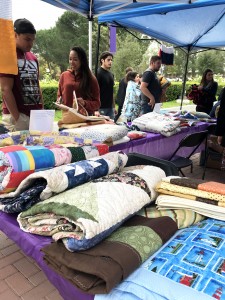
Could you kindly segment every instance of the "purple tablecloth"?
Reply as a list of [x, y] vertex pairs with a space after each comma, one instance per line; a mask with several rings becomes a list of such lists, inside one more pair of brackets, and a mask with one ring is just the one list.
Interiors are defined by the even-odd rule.
[[43, 253], [39, 250], [47, 245], [51, 243], [52, 239], [47, 237], [35, 235], [28, 233], [22, 231], [19, 226], [16, 219], [16, 215], [12, 214], [7, 214], [3, 212], [0, 212], [0, 230], [3, 232], [21, 248], [25, 254], [33, 258], [44, 272], [49, 280], [58, 290], [60, 294], [64, 300], [93, 300], [94, 296], [83, 293], [80, 291], [67, 280], [60, 276], [47, 266], [43, 260]]
[[[204, 122], [200, 122], [195, 126], [182, 128], [180, 132], [170, 137], [165, 137], [160, 134], [152, 133], [148, 133], [146, 137], [139, 139], [130, 141], [126, 143], [115, 145], [110, 147], [110, 151], [114, 151], [121, 150], [128, 154], [133, 152], [138, 153], [144, 154], [146, 155], [163, 159], [167, 159], [171, 156], [178, 146], [180, 140], [188, 134], [201, 131], [206, 130], [209, 124]], [[179, 150], [177, 154], [182, 155], [186, 155], [191, 154], [192, 148], [184, 148]], [[197, 152], [200, 152], [204, 145], [203, 145], [197, 149]]]

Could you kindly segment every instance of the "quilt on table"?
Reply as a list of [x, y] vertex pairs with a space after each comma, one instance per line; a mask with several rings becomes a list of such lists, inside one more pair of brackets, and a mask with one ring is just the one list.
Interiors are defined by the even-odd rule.
[[159, 193], [171, 195], [178, 196], [189, 199], [212, 204], [225, 207], [225, 184], [214, 182], [206, 182], [202, 180], [198, 179], [192, 180], [194, 179], [169, 176], [170, 177], [163, 178], [156, 188]]
[[155, 218], [165, 216], [167, 216], [173, 219], [176, 223], [178, 227], [178, 229], [180, 229], [188, 227], [193, 224], [197, 223], [205, 218], [204, 216], [195, 212], [191, 210], [185, 209], [168, 209], [158, 210], [155, 205], [151, 205], [143, 208], [136, 214], [139, 215], [150, 218]]
[[[87, 160], [80, 161], [75, 163], [64, 165], [47, 170], [34, 173], [25, 178], [14, 192], [0, 195], [0, 209], [8, 213], [19, 212], [23, 211], [31, 205], [30, 201], [33, 203], [49, 198], [54, 194], [56, 194], [91, 180], [111, 173], [119, 170], [123, 168], [127, 161], [127, 157], [125, 154], [117, 152], [113, 152]], [[38, 191], [36, 191], [37, 183], [38, 179]], [[44, 187], [41, 191], [40, 184]]]
[[137, 126], [139, 129], [144, 131], [151, 132], [159, 133], [163, 135], [168, 137], [173, 135], [180, 131], [179, 124], [180, 126], [180, 121], [176, 121], [169, 117], [153, 112], [142, 115], [142, 116], [135, 119], [132, 123], [132, 124]]
[[44, 259], [48, 265], [61, 275], [65, 277], [80, 289], [91, 294], [102, 293], [107, 293], [116, 285], [123, 280], [151, 255], [161, 247], [177, 230], [177, 225], [170, 217], [160, 217], [155, 219], [151, 219], [140, 216], [135, 216], [126, 222], [109, 237], [91, 249], [84, 251], [73, 253], [66, 250], [61, 243], [54, 243], [43, 248], [42, 250], [45, 254]]
[[[156, 299], [152, 295], [158, 294], [164, 299], [183, 300], [198, 299], [205, 300], [216, 299], [225, 300], [225, 222], [212, 219], [207, 219], [189, 228], [181, 230], [165, 245], [155, 254], [151, 257], [135, 272], [130, 276], [120, 285], [116, 289], [122, 292], [126, 292], [126, 299]], [[94, 298], [97, 300], [110, 299], [123, 299], [104, 296]], [[134, 293], [137, 298], [132, 298]], [[116, 290], [112, 295], [116, 296]]]
[[90, 126], [86, 127], [70, 129], [63, 130], [63, 132], [72, 134], [71, 133], [75, 134], [79, 137], [85, 139], [92, 139], [97, 140], [101, 142], [110, 144], [110, 145], [115, 141], [120, 139], [127, 135], [128, 131], [128, 128], [124, 125], [106, 124], [102, 124], [100, 125]]
[[58, 145], [44, 146], [27, 146], [17, 145], [7, 146], [0, 149], [0, 194], [4, 193], [8, 193], [15, 190], [22, 181], [29, 175], [35, 172], [48, 169], [65, 164], [87, 159], [93, 157], [99, 156], [108, 152], [108, 146], [103, 144], [92, 146], [87, 146], [85, 145], [80, 147], [72, 145], [66, 145], [63, 147]]
[[88, 249], [101, 241], [118, 228], [124, 221], [156, 198], [155, 186], [165, 175], [164, 171], [157, 167], [150, 166], [146, 166], [142, 169], [138, 169], [131, 172], [119, 172], [105, 176], [70, 190], [64, 192], [36, 204], [26, 211], [22, 212], [18, 217], [18, 221], [22, 230], [37, 234], [50, 235], [55, 240], [63, 239], [63, 241], [68, 250], [73, 251]]

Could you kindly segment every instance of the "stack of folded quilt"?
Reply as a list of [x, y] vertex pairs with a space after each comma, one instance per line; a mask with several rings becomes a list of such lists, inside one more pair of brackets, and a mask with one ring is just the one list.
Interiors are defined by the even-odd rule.
[[158, 252], [154, 254], [139, 268], [119, 285], [114, 288], [108, 295], [96, 295], [94, 300], [108, 300], [112, 299], [121, 300], [141, 300], [145, 299], [164, 300], [181, 300], [199, 299], [204, 300], [217, 299], [221, 300], [225, 298], [225, 276], [224, 272], [225, 262], [224, 254], [225, 248], [225, 222], [208, 218], [186, 229], [179, 230]]
[[141, 130], [149, 132], [159, 133], [163, 135], [168, 137], [173, 135], [180, 131], [179, 124], [180, 126], [180, 121], [176, 120], [175, 120], [171, 117], [166, 116], [162, 114], [154, 113], [156, 112], [152, 112], [143, 115], [139, 117], [132, 122], [132, 124], [136, 126]]
[[[51, 171], [50, 181], [54, 180], [55, 187], [49, 191], [49, 184], [39, 197], [48, 199], [38, 203], [22, 213], [18, 217], [18, 221], [22, 230], [33, 233], [51, 236], [55, 241], [62, 239], [67, 249], [71, 251], [83, 250], [92, 247], [108, 236], [116, 229], [127, 219], [147, 204], [155, 200], [157, 195], [155, 191], [155, 186], [165, 175], [164, 171], [159, 168], [151, 166], [144, 166], [141, 168], [119, 172], [118, 167], [113, 169], [114, 173], [106, 176], [100, 175], [99, 178], [75, 188], [68, 190], [71, 186], [70, 181], [74, 182], [74, 169], [67, 172], [66, 176], [63, 174], [66, 180], [63, 180], [63, 176], [52, 176], [54, 170]], [[127, 156], [119, 153], [118, 155], [122, 162], [119, 169], [123, 168], [126, 162]], [[84, 176], [82, 169], [78, 168], [77, 172]], [[34, 173], [28, 179], [34, 178]], [[59, 178], [58, 186], [55, 182]], [[53, 196], [52, 192], [59, 194]], [[106, 155], [113, 155], [113, 152]], [[69, 187], [68, 184], [68, 174], [69, 176]], [[65, 192], [62, 191], [64, 187]], [[40, 172], [35, 176], [37, 177]]]
[[69, 145], [68, 144], [63, 146], [58, 145], [44, 146], [28, 146], [16, 145], [8, 146], [0, 148], [0, 193], [8, 193], [15, 190], [21, 182], [23, 180], [29, 175], [33, 173], [38, 171], [45, 170], [58, 166], [98, 156], [104, 154], [108, 152], [108, 146], [102, 144], [90, 146], [86, 145], [77, 146], [73, 144]]
[[184, 178], [170, 176], [163, 179], [157, 186], [156, 190], [160, 193], [156, 201], [159, 209], [170, 208], [187, 208], [206, 216], [209, 217], [221, 220], [225, 220], [225, 184], [220, 183], [216, 182], [208, 182], [198, 179]]

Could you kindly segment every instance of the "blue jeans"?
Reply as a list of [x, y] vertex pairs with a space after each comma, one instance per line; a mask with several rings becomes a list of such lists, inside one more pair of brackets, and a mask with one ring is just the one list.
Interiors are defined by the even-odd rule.
[[115, 115], [114, 112], [114, 108], [100, 108], [99, 111], [101, 115], [109, 116], [111, 118], [109, 119], [114, 119]]
[[153, 111], [153, 109], [149, 104], [148, 106], [148, 102], [142, 102], [142, 105], [141, 114], [145, 114]]

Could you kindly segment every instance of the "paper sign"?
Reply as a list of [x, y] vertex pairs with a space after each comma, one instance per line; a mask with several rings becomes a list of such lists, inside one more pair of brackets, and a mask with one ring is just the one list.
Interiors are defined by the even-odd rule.
[[160, 109], [162, 105], [162, 103], [156, 103], [154, 107], [154, 110], [153, 111], [157, 113], [160, 113]]
[[29, 130], [35, 130], [40, 131], [49, 132], [53, 131], [54, 120], [55, 114], [55, 110], [31, 110], [30, 117]]

